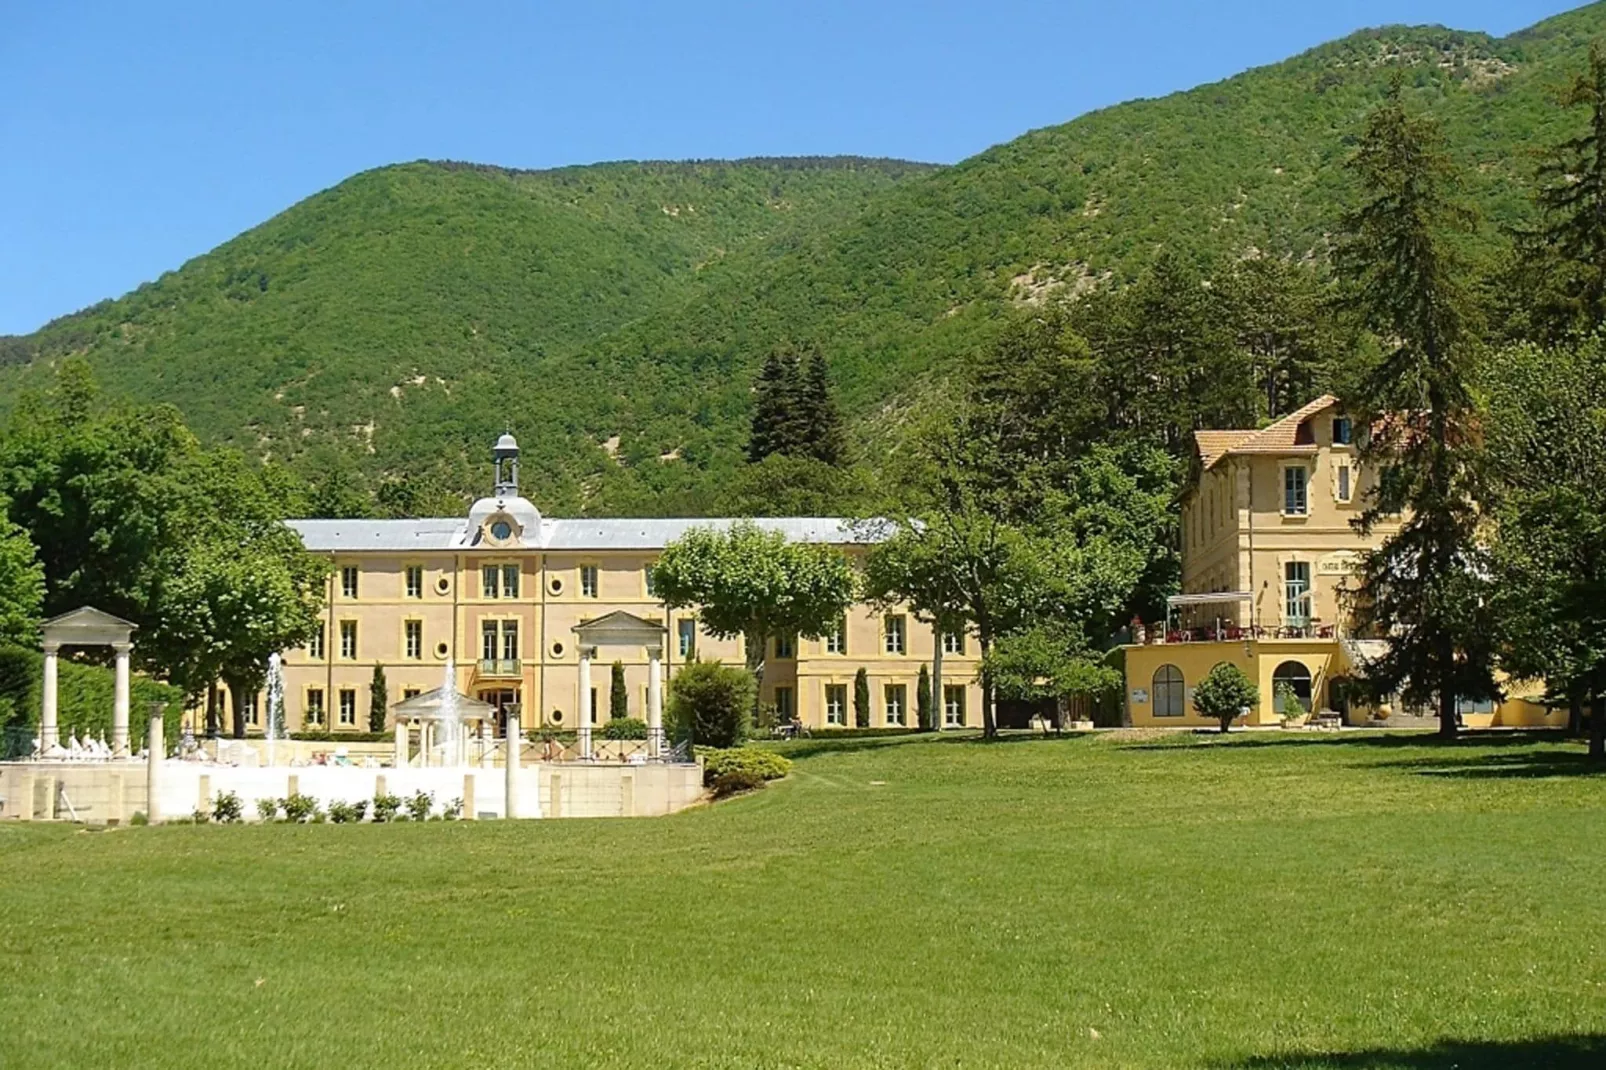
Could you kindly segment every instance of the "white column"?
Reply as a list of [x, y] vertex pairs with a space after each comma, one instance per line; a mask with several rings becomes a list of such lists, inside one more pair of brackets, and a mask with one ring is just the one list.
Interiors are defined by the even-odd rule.
[[398, 716], [394, 728], [395, 738], [393, 756], [393, 766], [398, 769], [406, 767], [409, 757], [409, 732], [408, 723]]
[[649, 757], [658, 758], [664, 754], [664, 736], [662, 722], [662, 647], [651, 647], [648, 651], [649, 672], [648, 687], [648, 749]]
[[945, 720], [945, 691], [943, 681], [943, 642], [940, 624], [933, 622], [934, 647], [932, 677], [934, 712], [934, 727], [937, 732], [943, 731]]
[[113, 643], [115, 655], [113, 728], [112, 749], [114, 758], [124, 758], [128, 756], [129, 742], [130, 662], [131, 642]]
[[40, 739], [41, 755], [48, 757], [53, 756], [60, 752], [58, 717], [58, 662], [60, 643], [47, 640], [44, 645]]
[[507, 713], [507, 728], [505, 740], [505, 758], [504, 762], [505, 784], [504, 818], [513, 819], [519, 817], [517, 785], [519, 774], [522, 739], [522, 728], [515, 710], [510, 709]]
[[588, 759], [592, 756], [592, 737], [591, 664], [594, 648], [582, 646], [579, 653], [578, 742], [581, 757]]
[[420, 768], [428, 767], [430, 763], [430, 748], [433, 742], [431, 738], [431, 721], [421, 721], [419, 725]]
[[148, 729], [147, 749], [147, 800], [146, 813], [149, 824], [158, 824], [161, 819], [160, 794], [160, 772], [165, 755], [165, 743], [162, 714], [159, 708], [150, 717]]

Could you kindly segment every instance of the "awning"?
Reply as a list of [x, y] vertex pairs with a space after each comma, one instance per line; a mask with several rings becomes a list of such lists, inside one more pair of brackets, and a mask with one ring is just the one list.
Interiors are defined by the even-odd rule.
[[1168, 596], [1167, 603], [1169, 607], [1235, 603], [1252, 601], [1252, 593], [1243, 591], [1222, 592], [1187, 594]]

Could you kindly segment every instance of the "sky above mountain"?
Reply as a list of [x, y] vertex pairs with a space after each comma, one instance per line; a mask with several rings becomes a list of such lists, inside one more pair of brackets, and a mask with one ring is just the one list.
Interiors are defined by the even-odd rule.
[[410, 159], [461, 159], [532, 168], [607, 160], [855, 153], [951, 163], [1026, 131], [1133, 97], [1161, 95], [1277, 60], [1363, 27], [1391, 23], [1438, 23], [1504, 35], [1573, 6], [1564, 0], [1338, 0], [1319, 4], [1265, 4], [1262, 0], [988, 1], [822, 0], [810, 4], [685, 2], [674, 5], [614, 2], [447, 5], [423, 2], [331, 4], [310, 0], [251, 5], [192, 3], [53, 5], [0, 0], [0, 334], [28, 332], [52, 317], [116, 296], [359, 170]]

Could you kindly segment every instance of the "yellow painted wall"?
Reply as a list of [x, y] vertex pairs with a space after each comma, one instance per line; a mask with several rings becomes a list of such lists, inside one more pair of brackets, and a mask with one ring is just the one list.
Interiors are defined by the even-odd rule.
[[[1274, 710], [1273, 678], [1278, 667], [1289, 660], [1300, 663], [1311, 673], [1313, 708], [1319, 710], [1325, 703], [1327, 681], [1343, 657], [1338, 643], [1330, 640], [1262, 640], [1254, 641], [1159, 644], [1126, 647], [1126, 703], [1132, 725], [1142, 727], [1200, 727], [1217, 725], [1213, 719], [1203, 718], [1191, 704], [1191, 691], [1218, 662], [1232, 663], [1258, 684], [1260, 700], [1247, 724], [1270, 725], [1281, 722]], [[1155, 712], [1153, 679], [1160, 667], [1170, 664], [1181, 670], [1188, 698], [1184, 717], [1158, 716]]]

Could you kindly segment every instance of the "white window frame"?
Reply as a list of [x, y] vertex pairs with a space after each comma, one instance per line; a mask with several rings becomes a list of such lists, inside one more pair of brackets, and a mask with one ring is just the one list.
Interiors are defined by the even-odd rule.
[[[1314, 600], [1314, 569], [1309, 561], [1291, 560], [1283, 562], [1283, 614], [1285, 623], [1289, 626], [1300, 626], [1309, 625], [1314, 618], [1313, 612]], [[1303, 615], [1296, 610], [1295, 579], [1289, 574], [1297, 568], [1303, 570], [1303, 591], [1298, 597], [1298, 601], [1303, 603]]]
[[[354, 661], [358, 659], [359, 653], [359, 643], [358, 622], [354, 619], [344, 619], [339, 622], [340, 661]], [[347, 640], [349, 635], [350, 640], [349, 651]]]
[[598, 565], [592, 564], [582, 564], [579, 570], [580, 580], [579, 584], [581, 596], [590, 599], [598, 599], [600, 594], [600, 569]]
[[824, 653], [834, 655], [842, 655], [846, 653], [847, 647], [846, 640], [847, 626], [845, 618], [838, 621], [835, 631], [827, 634], [824, 638]]
[[848, 709], [848, 685], [829, 683], [825, 685], [825, 724], [830, 725], [845, 726]]
[[[907, 685], [898, 683], [883, 684], [883, 716], [886, 726], [906, 727], [908, 715]], [[892, 717], [895, 709], [898, 714], [897, 718]]]
[[404, 654], [407, 659], [417, 661], [422, 660], [424, 647], [423, 638], [423, 620], [416, 618], [410, 618], [403, 621], [403, 640]]
[[883, 650], [885, 654], [894, 655], [904, 655], [907, 650], [907, 641], [906, 618], [903, 614], [887, 614], [883, 622]]
[[360, 587], [360, 571], [357, 565], [342, 565], [341, 570], [341, 587], [342, 597], [347, 600], [355, 600], [359, 597]]
[[[1308, 466], [1301, 464], [1287, 464], [1282, 467], [1282, 515], [1286, 517], [1308, 517], [1310, 513], [1309, 487], [1310, 475]], [[1299, 510], [1290, 509], [1290, 494], [1293, 489], [1289, 483], [1291, 474], [1296, 471], [1300, 473], [1299, 500]]]
[[[357, 722], [357, 697], [355, 688], [341, 688], [338, 693], [337, 705], [339, 724], [354, 726]], [[350, 699], [348, 717], [348, 695]]]

